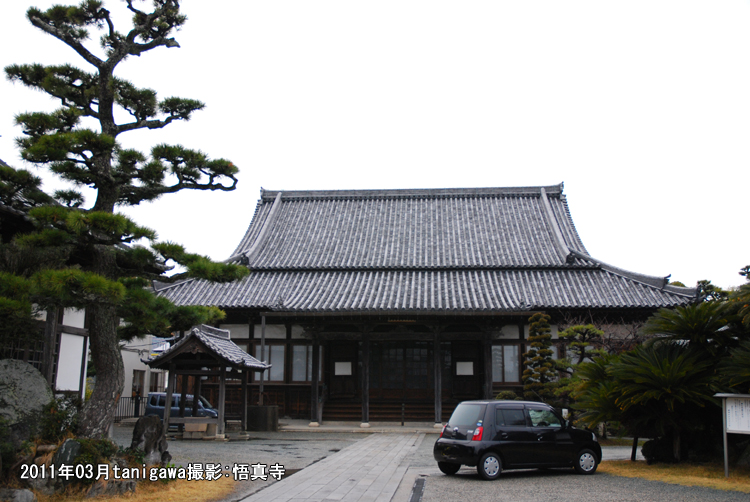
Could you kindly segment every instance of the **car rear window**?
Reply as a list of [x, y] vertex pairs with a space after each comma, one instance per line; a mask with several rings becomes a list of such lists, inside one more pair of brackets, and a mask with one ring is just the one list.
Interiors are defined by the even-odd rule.
[[449, 421], [449, 426], [463, 428], [472, 428], [476, 426], [478, 422], [482, 420], [486, 406], [481, 404], [459, 404], [453, 413]]
[[524, 410], [520, 409], [504, 409], [498, 408], [496, 411], [496, 425], [501, 426], [516, 426], [525, 427], [526, 425]]

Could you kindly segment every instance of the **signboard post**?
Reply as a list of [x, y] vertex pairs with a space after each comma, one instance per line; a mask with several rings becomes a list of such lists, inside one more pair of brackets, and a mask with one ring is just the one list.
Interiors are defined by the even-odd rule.
[[729, 477], [728, 447], [727, 436], [728, 433], [742, 434], [750, 434], [750, 394], [725, 394], [719, 393], [714, 396], [722, 399], [723, 423], [723, 438], [725, 473], [725, 477]]

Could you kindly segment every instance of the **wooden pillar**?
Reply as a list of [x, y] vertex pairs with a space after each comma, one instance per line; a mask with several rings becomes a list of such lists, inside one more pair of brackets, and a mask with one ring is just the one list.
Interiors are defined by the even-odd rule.
[[309, 426], [314, 427], [319, 426], [319, 384], [320, 362], [320, 342], [317, 336], [313, 338], [312, 369], [311, 403], [311, 420]]
[[[262, 361], [265, 350], [265, 316], [261, 316], [261, 342], [260, 357], [257, 359]], [[259, 393], [259, 398], [258, 405], [263, 407], [263, 400], [264, 384], [265, 372], [269, 370], [264, 370], [260, 372]]]
[[176, 370], [175, 363], [170, 363], [169, 368], [167, 389], [164, 410], [164, 415], [163, 422], [165, 434], [168, 432], [169, 425], [171, 412], [172, 397], [174, 392], [176, 381]]
[[46, 310], [46, 320], [44, 336], [43, 355], [43, 374], [49, 385], [54, 389], [54, 381], [53, 383], [54, 370], [53, 372], [57, 329], [58, 308], [50, 308]]
[[83, 403], [85, 400], [86, 374], [87, 362], [89, 346], [89, 337], [84, 335], [83, 340], [82, 355], [80, 367], [81, 368], [79, 380], [79, 397]]
[[218, 401], [219, 399], [217, 434], [217, 439], [224, 439], [225, 421], [225, 403], [226, 371], [225, 361], [220, 361], [221, 367], [219, 389], [219, 394]]
[[440, 338], [438, 333], [435, 332], [433, 342], [433, 358], [434, 380], [434, 398], [435, 418], [434, 423], [437, 425], [442, 425], [442, 355], [440, 347]]
[[198, 414], [199, 404], [200, 389], [201, 375], [195, 375], [193, 385], [193, 397], [192, 416], [197, 418]]
[[524, 357], [523, 355], [526, 351], [528, 349], [525, 337], [525, 323], [518, 323], [519, 339], [521, 342], [519, 349], [519, 357], [518, 361], [519, 373], [519, 379], [521, 386], [521, 396], [524, 396], [524, 379], [523, 375], [524, 369]]
[[248, 380], [250, 372], [248, 368], [243, 368], [241, 378], [241, 430], [246, 432], [247, 428], [247, 417], [248, 395]]
[[369, 371], [370, 361], [370, 338], [368, 334], [363, 335], [362, 348], [362, 370], [361, 374], [362, 382], [362, 421], [360, 426], [364, 428], [369, 427], [369, 385], [370, 375]]
[[200, 396], [202, 393], [202, 377], [198, 376], [200, 377], [196, 378], [196, 385], [195, 383], [196, 391], [196, 396]]
[[179, 411], [179, 416], [183, 418], [185, 417], [186, 404], [188, 387], [189, 379], [189, 375], [183, 375], [182, 378], [181, 393]]
[[492, 399], [493, 395], [492, 386], [493, 388], [492, 382], [493, 378], [492, 373], [492, 342], [491, 335], [488, 334], [483, 342], [484, 375], [484, 399]]

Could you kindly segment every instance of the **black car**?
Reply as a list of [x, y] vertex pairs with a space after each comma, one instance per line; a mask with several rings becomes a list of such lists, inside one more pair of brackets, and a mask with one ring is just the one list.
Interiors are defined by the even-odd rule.
[[537, 402], [513, 401], [465, 401], [458, 405], [434, 446], [433, 454], [441, 471], [447, 475], [455, 474], [462, 465], [476, 466], [479, 475], [488, 480], [496, 479], [503, 469], [574, 467], [577, 472], [583, 474], [594, 474], [602, 457], [601, 448], [594, 433], [574, 428], [549, 405]]

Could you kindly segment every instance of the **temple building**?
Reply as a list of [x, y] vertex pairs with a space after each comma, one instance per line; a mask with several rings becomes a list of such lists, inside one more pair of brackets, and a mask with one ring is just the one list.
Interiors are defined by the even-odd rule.
[[[586, 322], [623, 326], [637, 325], [659, 308], [683, 305], [696, 301], [696, 289], [668, 285], [668, 279], [628, 272], [590, 257], [575, 229], [561, 185], [505, 188], [313, 191], [263, 191], [247, 231], [230, 260], [248, 266], [251, 272], [242, 280], [222, 285], [193, 279], [160, 288], [159, 293], [179, 305], [214, 305], [226, 311], [227, 317], [219, 327], [230, 331], [232, 341], [272, 367], [262, 379], [255, 374], [249, 386], [255, 403], [262, 385], [264, 404], [279, 404], [281, 416], [325, 420], [357, 420], [363, 422], [393, 420], [445, 421], [458, 401], [493, 397], [498, 391], [521, 389], [522, 355], [526, 351], [529, 317], [538, 311], [551, 315], [553, 339], [568, 324]], [[229, 413], [240, 394], [229, 385], [227, 392]]]

